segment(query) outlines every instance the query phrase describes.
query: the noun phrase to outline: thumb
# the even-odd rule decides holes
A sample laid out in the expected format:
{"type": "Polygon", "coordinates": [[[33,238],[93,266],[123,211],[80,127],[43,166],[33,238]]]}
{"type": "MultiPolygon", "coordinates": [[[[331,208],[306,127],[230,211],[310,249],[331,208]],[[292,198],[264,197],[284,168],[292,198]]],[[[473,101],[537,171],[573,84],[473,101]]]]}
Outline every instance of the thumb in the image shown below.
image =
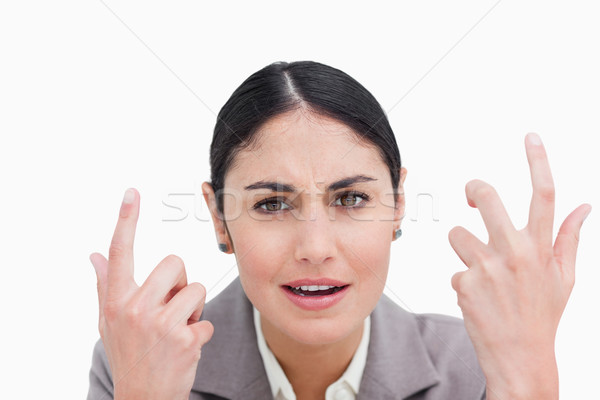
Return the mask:
{"type": "Polygon", "coordinates": [[[574,273],[576,254],[579,242],[580,229],[584,221],[591,211],[591,205],[587,204],[582,204],[572,212],[568,216],[562,223],[556,238],[554,246],[554,255],[564,272],[574,273]]]}

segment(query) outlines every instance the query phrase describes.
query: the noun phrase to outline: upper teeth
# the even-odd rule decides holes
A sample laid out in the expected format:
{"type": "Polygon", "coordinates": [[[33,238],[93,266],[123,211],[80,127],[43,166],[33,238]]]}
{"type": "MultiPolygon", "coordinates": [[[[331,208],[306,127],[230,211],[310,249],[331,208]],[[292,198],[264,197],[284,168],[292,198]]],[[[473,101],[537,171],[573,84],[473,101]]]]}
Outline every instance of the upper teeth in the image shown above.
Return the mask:
{"type": "Polygon", "coordinates": [[[303,286],[295,287],[296,290],[313,291],[324,290],[326,290],[337,287],[335,286],[331,286],[323,285],[325,286],[317,285],[313,285],[309,286],[303,286]]]}

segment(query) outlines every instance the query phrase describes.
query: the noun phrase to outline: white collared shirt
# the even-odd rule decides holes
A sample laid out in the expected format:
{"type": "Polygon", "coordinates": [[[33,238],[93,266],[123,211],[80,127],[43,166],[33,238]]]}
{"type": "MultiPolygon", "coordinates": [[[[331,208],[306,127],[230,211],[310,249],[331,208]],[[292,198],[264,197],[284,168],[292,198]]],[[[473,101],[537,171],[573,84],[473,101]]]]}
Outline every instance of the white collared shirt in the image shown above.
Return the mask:
{"type": "MultiPolygon", "coordinates": [[[[363,334],[358,347],[349,365],[341,377],[326,389],[325,400],[355,400],[358,392],[367,357],[367,353],[370,336],[370,315],[365,320],[363,334]]],[[[266,372],[272,391],[274,400],[296,400],[296,396],[288,379],[273,353],[267,345],[261,328],[260,315],[257,309],[253,305],[254,322],[257,338],[259,351],[263,360],[266,372]]]]}

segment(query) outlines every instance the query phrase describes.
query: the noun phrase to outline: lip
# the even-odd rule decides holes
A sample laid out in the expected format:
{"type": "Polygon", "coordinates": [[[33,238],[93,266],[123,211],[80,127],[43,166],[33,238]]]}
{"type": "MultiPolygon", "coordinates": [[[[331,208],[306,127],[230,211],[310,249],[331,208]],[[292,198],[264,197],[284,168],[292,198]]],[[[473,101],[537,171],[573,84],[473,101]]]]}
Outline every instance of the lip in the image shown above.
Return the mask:
{"type": "Polygon", "coordinates": [[[304,278],[306,279],[301,279],[289,282],[282,286],[289,286],[293,287],[306,286],[316,285],[323,286],[345,286],[349,284],[338,280],[327,278],[322,278],[314,279],[304,278]]]}
{"type": "Polygon", "coordinates": [[[282,285],[281,288],[284,293],[290,301],[300,308],[311,311],[317,311],[326,309],[332,307],[341,301],[349,289],[350,285],[348,284],[339,284],[342,282],[330,280],[300,280],[292,282],[290,285],[282,285]],[[321,282],[320,285],[341,286],[345,286],[340,290],[330,295],[314,296],[302,296],[294,293],[287,287],[294,283],[295,286],[312,285],[318,285],[319,283],[314,282],[321,282]],[[336,282],[336,284],[330,282],[336,282]]]}

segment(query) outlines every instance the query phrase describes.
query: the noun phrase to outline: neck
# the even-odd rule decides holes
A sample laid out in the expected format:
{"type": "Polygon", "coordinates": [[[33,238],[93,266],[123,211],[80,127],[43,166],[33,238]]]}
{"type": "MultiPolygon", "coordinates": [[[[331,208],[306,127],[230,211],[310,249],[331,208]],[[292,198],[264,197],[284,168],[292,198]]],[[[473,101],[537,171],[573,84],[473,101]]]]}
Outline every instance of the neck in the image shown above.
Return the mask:
{"type": "Polygon", "coordinates": [[[356,329],[338,342],[325,344],[308,344],[299,342],[288,336],[264,319],[261,314],[261,322],[263,334],[268,345],[285,373],[293,388],[298,400],[305,398],[324,398],[327,387],[341,377],[350,363],[361,340],[364,326],[364,322],[356,329]]]}

